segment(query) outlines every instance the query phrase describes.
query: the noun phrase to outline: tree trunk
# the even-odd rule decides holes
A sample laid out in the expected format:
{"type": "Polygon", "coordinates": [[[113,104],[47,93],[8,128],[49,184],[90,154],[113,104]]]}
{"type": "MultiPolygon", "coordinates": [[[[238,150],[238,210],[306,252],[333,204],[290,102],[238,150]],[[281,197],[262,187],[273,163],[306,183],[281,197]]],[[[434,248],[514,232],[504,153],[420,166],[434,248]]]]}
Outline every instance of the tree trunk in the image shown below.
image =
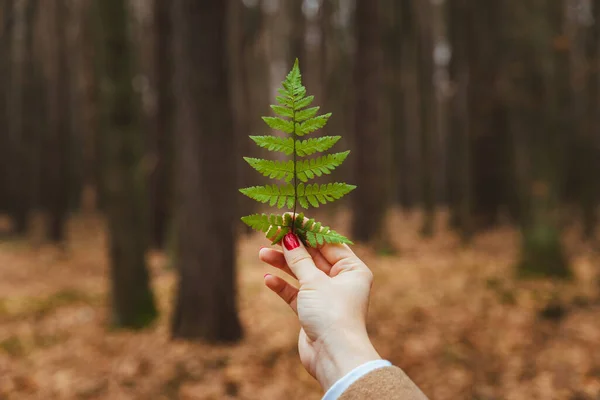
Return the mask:
{"type": "Polygon", "coordinates": [[[434,227],[435,210],[434,157],[436,121],[436,102],[433,78],[434,68],[433,52],[432,11],[432,4],[428,1],[414,0],[413,3],[415,19],[418,23],[418,61],[419,69],[418,78],[420,93],[420,117],[421,179],[421,197],[424,214],[421,232],[423,236],[428,237],[433,235],[434,227]]]}
{"type": "Polygon", "coordinates": [[[473,229],[482,230],[492,227],[497,223],[500,209],[507,204],[506,196],[510,189],[507,182],[508,148],[504,110],[499,100],[497,88],[498,74],[501,68],[499,62],[502,58],[500,36],[500,32],[504,25],[497,19],[503,2],[485,3],[471,0],[467,14],[470,83],[469,87],[470,145],[471,178],[473,194],[472,213],[473,229]]]}
{"type": "Polygon", "coordinates": [[[588,72],[586,76],[587,97],[588,103],[583,118],[586,122],[583,126],[583,143],[584,141],[583,167],[580,172],[584,183],[581,197],[583,213],[583,228],[584,236],[588,239],[594,239],[598,221],[598,207],[600,203],[600,186],[598,182],[598,171],[600,171],[600,1],[592,1],[592,15],[595,22],[588,30],[586,39],[586,54],[585,67],[588,72]]]}
{"type": "Polygon", "coordinates": [[[406,98],[402,112],[406,128],[404,144],[405,148],[400,161],[400,170],[411,172],[404,175],[404,189],[402,203],[406,208],[410,209],[418,205],[421,199],[421,191],[420,134],[420,102],[421,94],[418,79],[419,74],[418,43],[419,38],[418,27],[414,15],[413,2],[409,1],[400,2],[403,7],[402,36],[401,75],[402,85],[406,98]]]}
{"type": "Polygon", "coordinates": [[[20,105],[18,114],[20,121],[18,125],[19,131],[16,138],[13,156],[15,159],[11,168],[14,174],[13,183],[14,206],[13,211],[14,227],[15,233],[22,235],[26,233],[28,225],[28,217],[33,205],[33,192],[35,156],[35,135],[40,132],[35,129],[41,127],[37,122],[41,117],[37,106],[40,96],[38,83],[39,79],[38,71],[35,65],[33,36],[35,16],[37,12],[38,0],[29,0],[25,5],[23,52],[21,63],[23,72],[21,78],[19,87],[20,93],[19,97],[20,105]]]}
{"type": "Polygon", "coordinates": [[[105,39],[103,34],[102,19],[99,14],[97,2],[91,2],[87,8],[84,21],[86,25],[85,50],[85,57],[87,77],[87,85],[86,89],[89,108],[91,111],[89,123],[93,130],[90,135],[90,140],[89,144],[90,152],[89,168],[88,172],[90,179],[93,183],[94,205],[98,211],[106,211],[106,194],[104,174],[105,169],[103,164],[106,159],[104,152],[104,140],[103,133],[106,128],[106,119],[104,115],[103,104],[102,84],[104,77],[105,39]]]}
{"type": "Polygon", "coordinates": [[[387,182],[385,175],[387,161],[385,156],[384,137],[381,131],[380,105],[380,86],[382,67],[382,56],[380,52],[379,11],[378,2],[369,0],[358,0],[356,7],[356,48],[354,77],[356,89],[354,115],[355,120],[354,149],[354,176],[359,189],[352,194],[353,206],[353,218],[352,235],[357,241],[370,242],[380,247],[387,246],[384,229],[384,217],[388,206],[387,182]]]}
{"type": "Polygon", "coordinates": [[[176,338],[203,339],[211,341],[237,341],[242,334],[236,306],[234,224],[238,223],[235,206],[237,202],[235,171],[236,165],[231,109],[227,53],[227,2],[219,0],[174,0],[175,76],[174,80],[177,103],[176,120],[178,158],[177,162],[178,196],[177,235],[179,283],[171,334],[176,338]]]}
{"type": "Polygon", "coordinates": [[[571,273],[562,247],[558,213],[561,183],[561,172],[565,167],[561,156],[565,143],[565,135],[569,134],[566,123],[569,109],[568,89],[568,53],[566,47],[557,45],[556,37],[564,36],[564,4],[558,1],[550,4],[513,3],[514,11],[512,29],[512,57],[522,63],[521,68],[513,70],[512,83],[512,101],[513,127],[518,125],[518,130],[513,131],[516,143],[521,143],[519,151],[523,154],[521,170],[525,178],[521,185],[523,205],[521,256],[516,269],[520,276],[551,276],[561,278],[569,277],[571,273]]]}
{"type": "Polygon", "coordinates": [[[4,88],[3,106],[4,110],[3,117],[5,125],[3,138],[4,152],[3,156],[5,169],[7,208],[12,219],[13,225],[13,234],[22,235],[26,234],[30,199],[28,191],[29,180],[27,174],[29,170],[28,160],[27,137],[28,131],[23,123],[25,110],[23,106],[28,77],[29,61],[28,42],[29,37],[27,16],[22,14],[26,8],[10,1],[5,4],[4,25],[3,29],[6,36],[2,38],[3,42],[2,46],[5,53],[4,65],[6,77],[4,88]]]}
{"type": "MultiPolygon", "coordinates": [[[[327,43],[321,43],[321,51],[325,52],[329,48],[329,56],[325,62],[327,70],[323,72],[325,80],[323,90],[326,96],[320,101],[323,109],[332,112],[333,116],[329,121],[327,127],[328,132],[343,135],[338,147],[351,146],[352,136],[351,132],[355,132],[354,118],[355,104],[354,100],[355,92],[352,84],[354,64],[354,49],[349,45],[353,40],[352,24],[347,21],[335,22],[334,15],[348,15],[351,3],[344,0],[333,0],[323,4],[321,25],[326,33],[323,38],[327,43]]],[[[352,180],[351,176],[356,158],[353,154],[341,167],[338,172],[339,179],[352,180]]],[[[307,70],[303,67],[303,77],[307,70]]]]}
{"type": "Polygon", "coordinates": [[[153,156],[153,169],[150,177],[151,219],[151,244],[157,248],[164,248],[171,218],[172,187],[170,183],[172,179],[172,163],[173,159],[172,148],[172,136],[173,132],[172,125],[173,102],[172,93],[172,64],[171,43],[172,21],[170,0],[154,0],[154,71],[153,75],[154,81],[155,106],[153,112],[153,139],[151,145],[151,152],[153,156]]]}
{"type": "Polygon", "coordinates": [[[448,6],[450,29],[450,40],[453,51],[450,67],[451,78],[454,84],[455,90],[450,111],[448,164],[449,198],[451,213],[451,225],[459,230],[464,242],[468,242],[473,234],[472,219],[472,203],[471,160],[469,114],[469,88],[470,82],[468,50],[469,34],[468,24],[469,8],[468,0],[451,1],[448,6]]]}
{"type": "Polygon", "coordinates": [[[99,92],[97,69],[98,51],[96,47],[95,35],[96,27],[96,17],[92,15],[96,8],[88,3],[80,6],[79,17],[82,21],[81,34],[78,42],[81,53],[80,65],[83,84],[81,88],[82,116],[82,124],[84,132],[83,145],[83,169],[82,174],[84,187],[94,196],[88,198],[90,210],[95,210],[98,206],[100,196],[101,178],[99,151],[99,92]]]}
{"type": "MultiPolygon", "coordinates": [[[[251,79],[248,69],[250,63],[248,59],[258,31],[258,27],[253,25],[261,21],[252,18],[254,10],[250,10],[240,1],[233,1],[229,10],[229,55],[231,98],[234,116],[234,127],[237,156],[236,165],[237,187],[243,187],[248,180],[251,172],[243,158],[249,154],[251,141],[248,137],[253,131],[250,116],[255,107],[253,107],[253,98],[250,88],[251,79]]],[[[255,209],[255,203],[249,198],[245,196],[238,196],[237,209],[240,215],[248,215],[253,213],[255,209]]],[[[251,233],[252,229],[244,225],[239,228],[246,233],[251,233]]]]}
{"type": "MultiPolygon", "coordinates": [[[[246,7],[243,18],[245,30],[244,36],[246,39],[246,49],[244,53],[245,71],[245,76],[242,82],[246,87],[242,90],[246,97],[244,102],[250,105],[248,112],[249,118],[248,122],[252,132],[260,132],[264,127],[264,123],[260,116],[264,110],[269,108],[271,96],[271,88],[270,84],[271,76],[271,71],[270,69],[271,61],[268,55],[269,42],[265,40],[268,17],[263,10],[267,0],[258,0],[256,4],[252,7],[246,7]]],[[[247,164],[243,170],[248,171],[247,164]]]]}
{"type": "Polygon", "coordinates": [[[111,273],[112,322],[115,327],[140,328],[148,325],[156,318],[157,312],[150,286],[145,257],[147,248],[145,190],[145,177],[140,166],[144,148],[140,112],[140,98],[133,88],[134,66],[134,54],[129,35],[129,14],[126,0],[104,0],[96,5],[102,27],[104,44],[102,51],[102,85],[103,129],[101,133],[103,144],[104,185],[106,197],[106,211],[108,220],[111,273]]]}
{"type": "Polygon", "coordinates": [[[68,18],[67,14],[68,9],[64,0],[55,0],[53,5],[55,41],[56,44],[52,71],[53,75],[50,84],[48,103],[49,107],[49,125],[47,145],[45,151],[46,156],[45,179],[45,196],[47,200],[48,221],[47,232],[49,239],[57,243],[63,243],[66,238],[66,222],[68,210],[69,196],[69,143],[72,139],[71,124],[71,85],[70,74],[68,60],[67,34],[66,29],[68,18]]]}
{"type": "Polygon", "coordinates": [[[0,211],[11,211],[11,203],[12,196],[11,189],[10,158],[10,147],[11,143],[9,99],[12,77],[12,54],[14,31],[15,13],[14,0],[2,0],[0,9],[1,13],[2,23],[0,33],[0,211]]]}
{"type": "Polygon", "coordinates": [[[333,23],[332,18],[333,20],[334,5],[332,1],[327,1],[322,3],[319,9],[318,23],[320,34],[320,40],[318,49],[319,67],[319,77],[320,95],[321,103],[325,105],[325,109],[331,109],[328,107],[330,95],[328,84],[330,80],[330,70],[331,62],[329,54],[330,42],[334,34],[332,25],[333,23]]]}
{"type": "Polygon", "coordinates": [[[21,32],[26,31],[26,20],[22,13],[23,8],[16,3],[13,11],[15,20],[10,45],[10,60],[11,66],[10,70],[11,74],[9,82],[7,104],[9,112],[8,119],[8,147],[10,206],[10,213],[13,223],[13,232],[21,236],[26,233],[27,212],[26,185],[22,175],[25,171],[25,142],[23,124],[23,101],[25,81],[26,81],[25,72],[27,65],[25,44],[21,32]]]}
{"type": "Polygon", "coordinates": [[[384,41],[387,48],[386,55],[386,83],[388,102],[388,115],[391,146],[391,161],[392,175],[391,179],[393,183],[391,197],[395,203],[405,205],[402,199],[406,199],[408,170],[404,168],[406,149],[406,136],[407,132],[404,111],[405,95],[402,82],[402,57],[405,52],[403,47],[404,41],[403,32],[406,28],[403,23],[412,20],[405,15],[408,11],[405,2],[397,2],[392,0],[386,3],[389,21],[384,41]]]}

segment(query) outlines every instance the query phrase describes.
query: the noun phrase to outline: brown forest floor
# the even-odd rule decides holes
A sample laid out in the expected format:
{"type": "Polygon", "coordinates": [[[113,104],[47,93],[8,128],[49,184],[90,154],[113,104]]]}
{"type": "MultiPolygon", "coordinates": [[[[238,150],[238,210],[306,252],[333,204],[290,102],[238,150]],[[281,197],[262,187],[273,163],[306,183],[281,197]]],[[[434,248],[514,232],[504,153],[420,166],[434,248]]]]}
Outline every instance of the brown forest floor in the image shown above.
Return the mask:
{"type": "MultiPolygon", "coordinates": [[[[298,327],[290,310],[262,285],[262,276],[269,268],[257,261],[256,253],[265,240],[257,236],[241,240],[239,248],[239,305],[246,336],[240,344],[229,346],[211,346],[204,344],[176,343],[169,340],[169,313],[175,276],[159,253],[151,255],[153,283],[163,313],[155,327],[139,333],[108,330],[106,301],[107,271],[102,223],[95,217],[77,217],[71,223],[69,248],[65,254],[52,246],[14,241],[0,242],[0,399],[319,399],[323,393],[298,362],[296,344],[298,327]]],[[[600,257],[573,239],[565,238],[577,277],[573,283],[519,282],[511,278],[518,237],[509,227],[480,235],[470,248],[462,248],[453,235],[443,231],[429,241],[417,237],[418,218],[395,215],[389,221],[400,256],[378,255],[363,247],[355,248],[376,274],[369,326],[374,343],[382,355],[403,368],[432,399],[600,399],[600,301],[598,278],[600,257]]],[[[330,222],[342,230],[346,219],[342,214],[330,222]]]]}

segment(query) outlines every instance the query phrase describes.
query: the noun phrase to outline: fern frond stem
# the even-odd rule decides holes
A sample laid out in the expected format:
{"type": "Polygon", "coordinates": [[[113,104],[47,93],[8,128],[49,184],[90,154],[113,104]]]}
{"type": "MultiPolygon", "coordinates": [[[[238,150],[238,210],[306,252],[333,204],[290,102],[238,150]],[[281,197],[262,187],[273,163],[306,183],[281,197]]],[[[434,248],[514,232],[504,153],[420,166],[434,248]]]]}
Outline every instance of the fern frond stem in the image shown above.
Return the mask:
{"type": "Polygon", "coordinates": [[[294,196],[294,203],[292,221],[292,226],[291,228],[293,233],[295,234],[295,229],[296,223],[295,225],[296,212],[298,200],[297,189],[298,191],[297,174],[297,164],[296,143],[297,139],[296,130],[296,119],[295,102],[294,100],[293,105],[294,110],[292,120],[294,125],[293,136],[293,174],[294,196]]]}

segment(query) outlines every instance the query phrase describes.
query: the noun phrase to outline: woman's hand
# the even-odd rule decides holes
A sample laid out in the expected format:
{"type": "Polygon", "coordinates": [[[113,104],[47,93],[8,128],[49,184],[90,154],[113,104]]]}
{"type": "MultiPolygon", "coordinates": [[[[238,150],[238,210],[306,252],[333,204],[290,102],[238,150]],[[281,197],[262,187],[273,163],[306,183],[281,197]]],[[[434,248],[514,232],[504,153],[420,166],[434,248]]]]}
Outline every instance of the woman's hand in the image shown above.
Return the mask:
{"type": "Polygon", "coordinates": [[[288,233],[282,241],[283,251],[269,248],[260,249],[259,259],[283,271],[299,281],[299,288],[294,287],[281,278],[267,273],[264,279],[266,285],[286,302],[298,316],[301,327],[298,347],[302,363],[309,373],[318,380],[325,391],[339,379],[356,367],[366,362],[380,359],[368,337],[366,329],[366,318],[373,276],[370,270],[352,251],[347,245],[336,245],[326,244],[319,249],[305,248],[295,234],[288,233]]]}

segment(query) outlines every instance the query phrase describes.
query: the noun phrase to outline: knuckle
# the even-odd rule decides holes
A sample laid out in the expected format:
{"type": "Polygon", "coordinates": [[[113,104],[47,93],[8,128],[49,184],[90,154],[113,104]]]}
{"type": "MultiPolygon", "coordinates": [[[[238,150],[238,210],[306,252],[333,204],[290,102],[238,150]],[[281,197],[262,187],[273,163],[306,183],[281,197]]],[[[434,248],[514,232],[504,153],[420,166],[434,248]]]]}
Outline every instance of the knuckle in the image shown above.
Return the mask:
{"type": "Polygon", "coordinates": [[[296,255],[291,257],[290,262],[290,264],[295,265],[297,265],[301,263],[306,260],[312,260],[312,258],[309,254],[305,253],[307,254],[302,254],[296,255]]]}
{"type": "Polygon", "coordinates": [[[339,261],[338,263],[340,268],[346,270],[367,269],[363,262],[357,257],[355,256],[350,256],[339,261]]]}
{"type": "Polygon", "coordinates": [[[278,294],[283,297],[283,295],[286,289],[286,285],[282,285],[277,291],[277,295],[278,294]]]}
{"type": "Polygon", "coordinates": [[[290,304],[295,300],[296,300],[297,296],[298,296],[298,292],[297,291],[290,293],[290,294],[286,300],[287,303],[290,304]]]}

